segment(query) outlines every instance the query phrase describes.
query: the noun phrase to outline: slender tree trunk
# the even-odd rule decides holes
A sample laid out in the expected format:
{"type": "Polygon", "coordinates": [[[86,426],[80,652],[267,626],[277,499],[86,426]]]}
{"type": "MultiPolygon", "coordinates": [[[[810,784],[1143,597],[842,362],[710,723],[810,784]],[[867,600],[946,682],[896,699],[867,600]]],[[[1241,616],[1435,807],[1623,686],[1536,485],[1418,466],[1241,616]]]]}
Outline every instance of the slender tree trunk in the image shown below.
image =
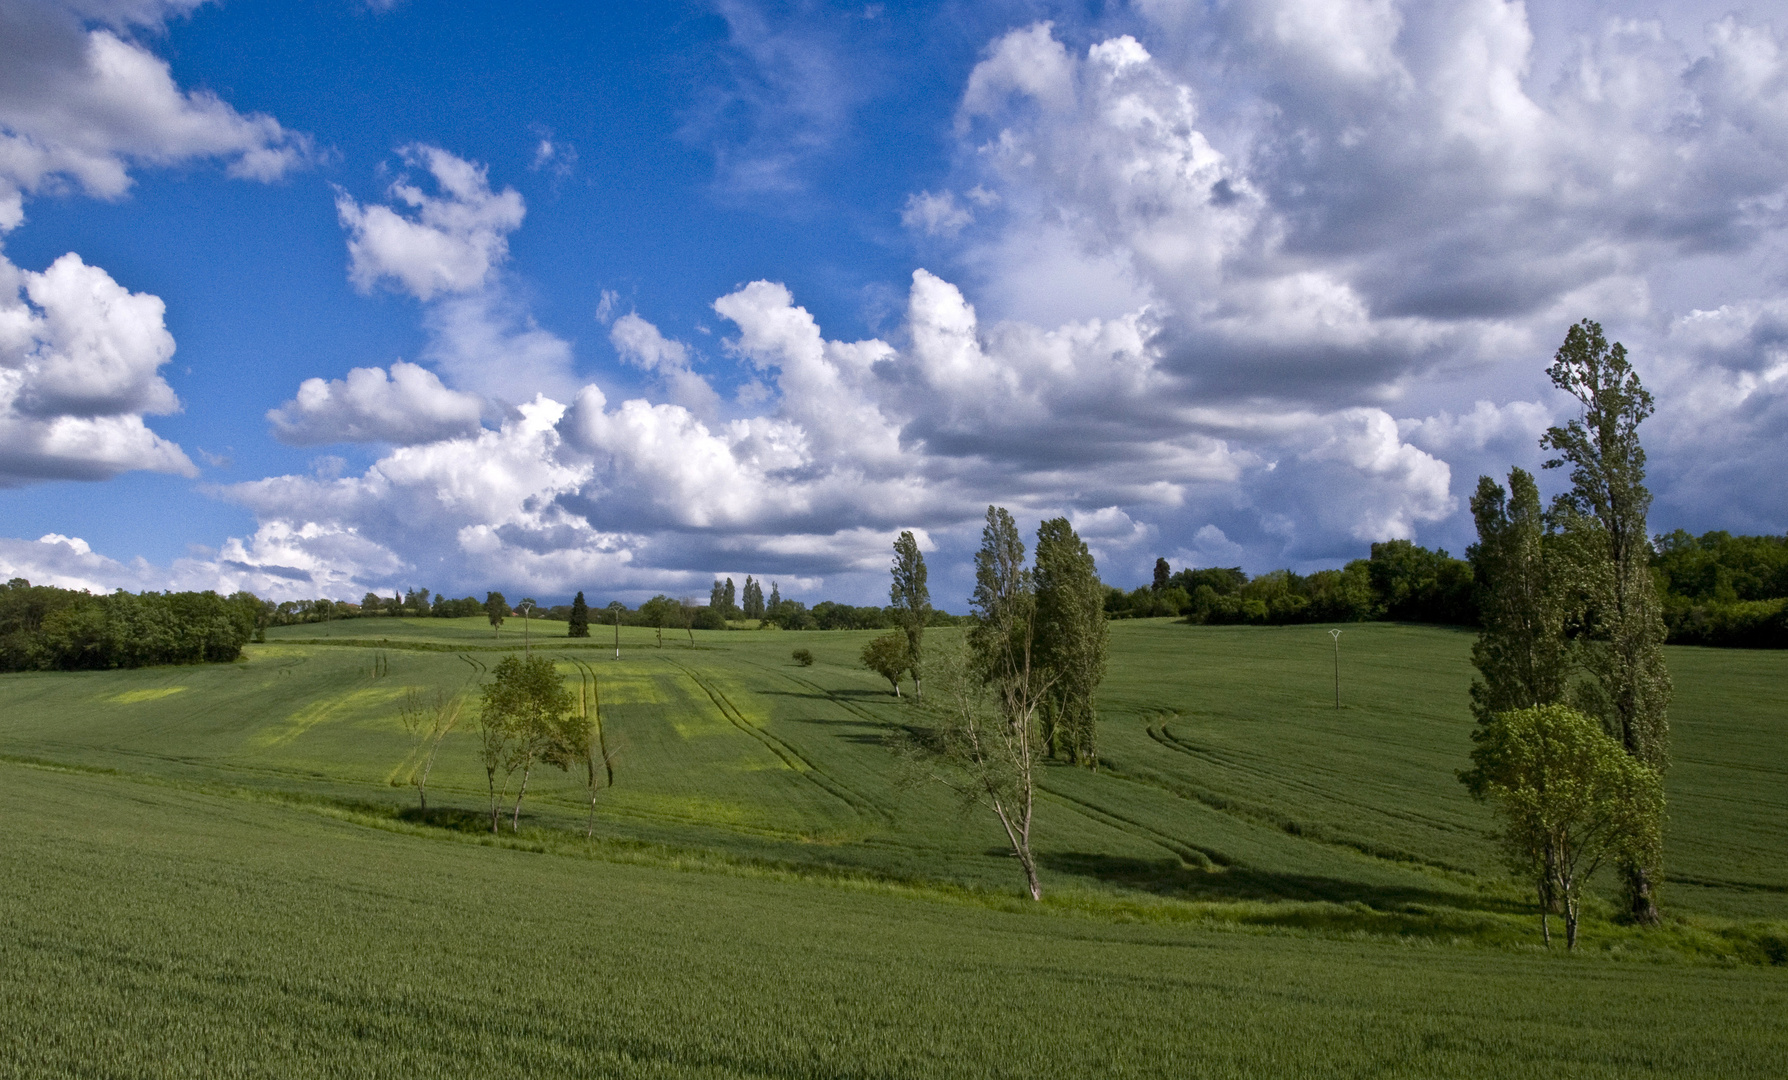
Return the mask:
{"type": "Polygon", "coordinates": [[[490,797],[491,829],[492,835],[497,835],[500,811],[500,805],[494,780],[494,768],[487,768],[487,781],[490,797]]]}
{"type": "Polygon", "coordinates": [[[1567,951],[1574,951],[1577,941],[1579,918],[1579,899],[1574,895],[1567,895],[1565,902],[1566,933],[1567,951]]]}
{"type": "Polygon", "coordinates": [[[1002,801],[996,797],[991,798],[992,806],[1025,873],[1029,891],[1033,901],[1041,899],[1041,891],[1028,841],[1029,816],[1028,811],[1030,800],[1027,792],[1026,797],[1027,812],[1023,823],[1015,823],[1002,801]]]}
{"type": "Polygon", "coordinates": [[[512,827],[512,834],[519,834],[519,812],[531,772],[531,764],[523,769],[522,781],[518,792],[518,796],[513,808],[512,827]]]}
{"type": "Polygon", "coordinates": [[[430,746],[429,752],[424,761],[418,780],[419,796],[421,800],[421,809],[426,815],[426,783],[441,742],[450,728],[442,727],[435,736],[430,746]]]}
{"type": "Polygon", "coordinates": [[[1020,852],[1020,859],[1025,871],[1031,898],[1035,901],[1041,901],[1041,889],[1036,870],[1036,864],[1029,845],[1029,831],[1031,820],[1032,800],[1031,791],[1027,788],[1025,795],[1025,809],[1021,832],[1022,842],[1020,852]]]}
{"type": "Polygon", "coordinates": [[[1630,900],[1630,914],[1635,923],[1645,926],[1657,926],[1661,920],[1655,901],[1652,871],[1644,866],[1628,866],[1623,868],[1626,889],[1630,900]]]}

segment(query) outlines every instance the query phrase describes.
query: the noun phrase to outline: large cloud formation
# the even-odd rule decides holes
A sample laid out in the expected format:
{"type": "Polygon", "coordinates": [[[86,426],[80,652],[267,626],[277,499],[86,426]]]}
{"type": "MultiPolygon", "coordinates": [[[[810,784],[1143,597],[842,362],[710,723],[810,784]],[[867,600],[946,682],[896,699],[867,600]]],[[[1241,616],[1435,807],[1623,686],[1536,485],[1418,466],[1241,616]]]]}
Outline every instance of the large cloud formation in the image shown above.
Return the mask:
{"type": "Polygon", "coordinates": [[[24,196],[70,184],[97,198],[119,198],[129,189],[131,165],[163,165],[203,158],[224,160],[230,175],[262,180],[275,179],[308,159],[309,140],[262,114],[243,115],[207,91],[182,91],[172,80],[167,63],[119,32],[132,25],[155,26],[168,16],[197,6],[196,2],[55,3],[8,0],[0,4],[0,233],[22,222],[24,196]]]}
{"type": "MultiPolygon", "coordinates": [[[[993,36],[965,77],[946,135],[955,141],[952,172],[888,209],[938,261],[913,272],[899,326],[868,341],[832,339],[785,285],[755,280],[714,301],[744,386],[718,388],[705,358],[634,311],[609,323],[616,354],[654,379],[651,395],[624,399],[575,373],[571,344],[536,323],[503,279],[508,237],[525,219],[523,200],[476,165],[435,147],[409,146],[384,204],[339,196],[352,280],[413,295],[432,339],[422,368],[356,372],[341,382],[311,381],[272,420],[290,441],[354,440],[391,445],[361,476],[280,476],[223,490],[258,516],[256,535],[229,543],[216,560],[293,593],[494,582],[550,593],[585,587],[702,594],[712,573],[748,571],[873,597],[896,529],[919,528],[928,544],[961,556],[988,501],[1030,516],[1070,513],[1114,581],[1135,580],[1163,552],[1181,561],[1312,566],[1359,554],[1368,541],[1402,536],[1459,548],[1470,530],[1462,499],[1478,473],[1537,464],[1536,436],[1567,407],[1541,371],[1568,323],[1589,314],[1628,344],[1663,406],[1646,428],[1658,498],[1655,520],[1776,530],[1788,525],[1788,483],[1771,463],[1788,428],[1788,310],[1781,299],[1788,206],[1788,49],[1773,29],[1725,16],[1689,42],[1648,21],[1607,19],[1562,48],[1539,49],[1523,4],[1265,0],[1203,6],[1144,0],[1100,30],[1037,21],[993,36]]],[[[790,63],[773,49],[766,83],[790,63]]]]}
{"type": "MultiPolygon", "coordinates": [[[[130,167],[209,159],[223,161],[230,176],[273,180],[309,158],[309,141],[264,115],[242,115],[210,93],[182,91],[172,80],[167,63],[121,34],[131,26],[152,26],[195,3],[121,2],[40,3],[0,1],[0,238],[23,222],[26,196],[73,187],[98,198],[119,199],[130,190],[130,167]]],[[[159,373],[175,351],[159,297],[131,292],[102,269],[69,252],[41,272],[22,269],[0,254],[0,487],[51,479],[101,480],[135,468],[194,476],[197,470],[181,448],[150,431],[143,417],[178,411],[176,395],[159,373]]]]}

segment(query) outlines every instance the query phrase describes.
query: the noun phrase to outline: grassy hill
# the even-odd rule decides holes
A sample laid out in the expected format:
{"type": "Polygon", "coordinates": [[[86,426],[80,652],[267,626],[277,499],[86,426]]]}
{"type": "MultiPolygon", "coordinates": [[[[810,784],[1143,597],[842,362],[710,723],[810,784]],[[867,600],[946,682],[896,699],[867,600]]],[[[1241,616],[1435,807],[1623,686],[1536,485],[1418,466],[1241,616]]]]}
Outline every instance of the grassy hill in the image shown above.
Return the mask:
{"type": "Polygon", "coordinates": [[[923,714],[854,662],[869,633],[666,633],[624,627],[619,661],[608,627],[569,643],[560,623],[533,622],[534,648],[593,666],[616,773],[586,844],[582,776],[537,778],[519,837],[490,840],[470,723],[447,739],[430,782],[430,815],[415,811],[416,748],[397,718],[407,691],[467,688],[522,632],[475,620],[392,619],[280,628],[236,665],[0,677],[0,791],[17,842],[5,846],[0,911],[7,918],[0,1015],[31,1018],[0,1037],[0,1062],[46,1061],[87,1076],[189,1072],[201,1045],[220,1074],[311,1071],[430,1072],[453,1060],[468,1075],[531,1070],[623,1075],[996,1075],[1354,1073],[1780,1074],[1788,1053],[1779,1022],[1788,973],[1768,964],[1788,938],[1788,655],[1670,649],[1676,692],[1665,930],[1643,934],[1598,917],[1586,928],[1587,957],[1540,954],[1530,904],[1496,866],[1488,815],[1452,778],[1469,749],[1467,634],[1386,623],[1345,628],[1337,710],[1331,642],[1323,627],[1207,628],[1147,620],[1116,623],[1099,733],[1103,769],[1045,768],[1036,834],[1047,902],[1032,910],[995,824],[934,783],[903,784],[886,737],[923,714]],[[116,1068],[91,1031],[117,1032],[116,1068]]]}

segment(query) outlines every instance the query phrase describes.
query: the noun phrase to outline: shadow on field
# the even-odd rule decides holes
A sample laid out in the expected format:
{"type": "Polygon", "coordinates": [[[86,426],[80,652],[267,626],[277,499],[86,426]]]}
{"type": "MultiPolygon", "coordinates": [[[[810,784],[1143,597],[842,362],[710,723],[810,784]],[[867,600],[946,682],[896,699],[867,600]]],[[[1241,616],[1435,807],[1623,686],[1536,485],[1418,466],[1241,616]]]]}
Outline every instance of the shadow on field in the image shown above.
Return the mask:
{"type": "Polygon", "coordinates": [[[1316,876],[1274,873],[1242,867],[1206,871],[1171,859],[1151,860],[1092,853],[1043,854],[1038,861],[1050,870],[1178,899],[1219,902],[1258,901],[1320,902],[1366,906],[1376,911],[1391,913],[1425,913],[1437,908],[1504,914],[1529,913],[1530,906],[1494,897],[1419,888],[1375,885],[1316,876]]]}
{"type": "Polygon", "coordinates": [[[840,699],[858,699],[885,700],[893,702],[909,700],[905,698],[898,699],[889,691],[874,689],[852,688],[841,688],[836,690],[822,691],[801,691],[758,689],[753,691],[759,696],[768,697],[785,697],[821,701],[840,699]]]}
{"type": "Polygon", "coordinates": [[[413,806],[398,812],[397,817],[401,820],[411,823],[461,832],[490,832],[490,814],[486,811],[447,807],[437,807],[424,811],[413,806]]]}

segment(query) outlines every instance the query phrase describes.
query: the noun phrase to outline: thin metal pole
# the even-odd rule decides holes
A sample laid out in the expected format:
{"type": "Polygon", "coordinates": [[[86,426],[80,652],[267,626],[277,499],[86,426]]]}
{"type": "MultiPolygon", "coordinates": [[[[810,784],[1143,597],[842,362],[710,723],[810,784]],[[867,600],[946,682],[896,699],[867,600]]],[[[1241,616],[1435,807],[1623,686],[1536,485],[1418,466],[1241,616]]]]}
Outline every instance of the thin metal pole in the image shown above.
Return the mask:
{"type": "Polygon", "coordinates": [[[620,609],[613,609],[615,637],[615,654],[614,659],[618,661],[621,657],[619,643],[619,623],[620,609]]]}
{"type": "Polygon", "coordinates": [[[1335,708],[1339,710],[1341,706],[1339,692],[1339,653],[1338,648],[1339,640],[1342,630],[1332,628],[1329,632],[1334,643],[1334,686],[1335,708]]]}

